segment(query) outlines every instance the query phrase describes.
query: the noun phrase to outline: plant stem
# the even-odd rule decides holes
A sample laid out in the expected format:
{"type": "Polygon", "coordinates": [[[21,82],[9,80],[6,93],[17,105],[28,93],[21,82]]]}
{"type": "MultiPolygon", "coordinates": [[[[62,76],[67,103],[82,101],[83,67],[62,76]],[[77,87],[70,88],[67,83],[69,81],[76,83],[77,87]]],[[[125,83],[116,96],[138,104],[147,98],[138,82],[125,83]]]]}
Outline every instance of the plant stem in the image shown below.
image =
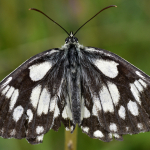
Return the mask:
{"type": "Polygon", "coordinates": [[[76,150],[77,144],[77,125],[73,133],[70,133],[70,131],[65,131],[65,150],[76,150]]]}

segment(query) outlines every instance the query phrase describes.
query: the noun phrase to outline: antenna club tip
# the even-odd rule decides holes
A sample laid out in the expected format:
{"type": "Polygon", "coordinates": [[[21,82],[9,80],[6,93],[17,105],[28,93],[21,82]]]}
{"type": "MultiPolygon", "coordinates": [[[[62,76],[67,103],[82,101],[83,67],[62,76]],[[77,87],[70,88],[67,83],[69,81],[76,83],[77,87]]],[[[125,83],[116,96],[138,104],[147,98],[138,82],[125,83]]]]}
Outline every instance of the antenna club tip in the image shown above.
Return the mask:
{"type": "Polygon", "coordinates": [[[29,10],[33,10],[35,8],[29,8],[29,10]]]}

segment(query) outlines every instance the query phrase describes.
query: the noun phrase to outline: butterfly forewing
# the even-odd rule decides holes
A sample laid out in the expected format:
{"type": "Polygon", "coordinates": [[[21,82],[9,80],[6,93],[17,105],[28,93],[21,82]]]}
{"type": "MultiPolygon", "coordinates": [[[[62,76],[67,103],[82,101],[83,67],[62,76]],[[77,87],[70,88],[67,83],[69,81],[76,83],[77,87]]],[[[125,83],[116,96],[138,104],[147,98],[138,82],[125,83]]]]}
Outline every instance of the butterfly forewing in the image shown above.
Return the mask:
{"type": "Polygon", "coordinates": [[[149,109],[150,105],[149,98],[150,100],[149,90],[150,92],[150,78],[145,74],[141,71],[120,57],[110,52],[104,50],[91,47],[85,47],[82,51],[81,67],[82,75],[82,95],[84,99],[84,106],[88,110],[84,111],[89,113],[89,116],[85,115],[83,120],[81,124],[83,132],[86,129],[87,134],[91,137],[99,138],[104,141],[109,141],[110,135],[112,133],[117,140],[122,140],[121,135],[124,134],[133,134],[141,132],[149,131],[150,123],[149,117],[150,111],[149,109]],[[96,120],[99,124],[97,125],[96,120]]]}
{"type": "Polygon", "coordinates": [[[0,125],[1,131],[0,133],[2,137],[7,138],[13,137],[21,139],[27,137],[28,141],[34,144],[42,141],[42,135],[44,134],[52,128],[57,131],[61,123],[61,115],[64,108],[66,104],[65,100],[66,98],[66,92],[65,87],[66,89],[65,74],[65,60],[63,59],[64,51],[60,51],[59,49],[51,49],[53,50],[46,51],[33,57],[27,61],[18,68],[12,73],[3,80],[0,85],[0,92],[1,96],[0,103],[0,125]]]}

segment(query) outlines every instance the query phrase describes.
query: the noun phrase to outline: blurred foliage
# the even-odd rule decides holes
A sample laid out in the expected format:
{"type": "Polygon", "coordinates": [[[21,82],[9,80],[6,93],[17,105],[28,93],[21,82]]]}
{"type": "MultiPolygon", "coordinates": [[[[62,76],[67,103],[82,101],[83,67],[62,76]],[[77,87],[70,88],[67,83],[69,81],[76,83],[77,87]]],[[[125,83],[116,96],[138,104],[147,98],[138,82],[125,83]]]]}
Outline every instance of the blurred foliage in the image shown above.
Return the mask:
{"type": "MultiPolygon", "coordinates": [[[[39,13],[32,11],[28,11],[29,8],[33,7],[41,10],[65,28],[68,32],[78,30],[76,29],[101,9],[109,5],[117,5],[117,8],[111,8],[101,13],[77,33],[78,38],[80,43],[86,46],[93,46],[109,50],[121,56],[145,72],[150,75],[150,7],[150,0],[112,0],[103,1],[97,0],[63,0],[59,1],[55,0],[47,0],[43,1],[39,0],[6,0],[8,1],[1,0],[0,3],[0,79],[3,78],[23,62],[30,57],[45,50],[57,47],[61,47],[64,43],[64,41],[67,36],[64,31],[39,13]]],[[[150,133],[143,133],[136,135],[125,135],[123,143],[115,140],[109,143],[105,143],[98,140],[89,138],[89,137],[81,132],[79,128],[78,135],[78,150],[88,149],[89,150],[113,150],[111,149],[119,150],[150,149],[150,141],[149,143],[150,133]]],[[[7,140],[0,138],[0,150],[9,150],[13,149],[18,150],[42,150],[40,149],[49,150],[60,150],[64,149],[64,129],[63,125],[58,132],[50,131],[45,135],[43,144],[33,146],[27,143],[26,139],[20,140],[13,139],[7,140]]]]}

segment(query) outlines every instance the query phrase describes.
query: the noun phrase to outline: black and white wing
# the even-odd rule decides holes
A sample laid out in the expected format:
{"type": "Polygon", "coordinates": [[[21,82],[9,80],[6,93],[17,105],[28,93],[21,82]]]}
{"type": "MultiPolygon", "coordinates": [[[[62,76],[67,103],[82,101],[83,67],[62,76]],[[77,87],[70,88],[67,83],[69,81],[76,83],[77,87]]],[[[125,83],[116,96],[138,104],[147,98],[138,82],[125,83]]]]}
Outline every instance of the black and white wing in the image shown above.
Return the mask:
{"type": "Polygon", "coordinates": [[[121,135],[128,134],[134,134],[142,132],[150,131],[150,77],[120,57],[110,52],[101,49],[90,47],[86,47],[81,50],[81,74],[82,80],[81,84],[82,94],[82,121],[81,125],[82,131],[89,135],[90,137],[99,139],[107,142],[111,141],[113,136],[118,140],[123,140],[121,135]]]}
{"type": "Polygon", "coordinates": [[[13,137],[18,139],[25,138],[32,144],[37,144],[43,141],[43,135],[51,129],[57,130],[61,126],[61,120],[67,129],[71,128],[73,130],[75,125],[71,122],[71,117],[69,106],[67,108],[66,103],[67,98],[66,95],[66,82],[64,77],[65,75],[64,62],[65,64],[64,55],[64,51],[57,49],[53,49],[46,51],[37,55],[33,57],[28,60],[9,75],[0,83],[0,136],[5,138],[9,138],[13,137]],[[62,113],[65,117],[62,118],[62,113]]]}

